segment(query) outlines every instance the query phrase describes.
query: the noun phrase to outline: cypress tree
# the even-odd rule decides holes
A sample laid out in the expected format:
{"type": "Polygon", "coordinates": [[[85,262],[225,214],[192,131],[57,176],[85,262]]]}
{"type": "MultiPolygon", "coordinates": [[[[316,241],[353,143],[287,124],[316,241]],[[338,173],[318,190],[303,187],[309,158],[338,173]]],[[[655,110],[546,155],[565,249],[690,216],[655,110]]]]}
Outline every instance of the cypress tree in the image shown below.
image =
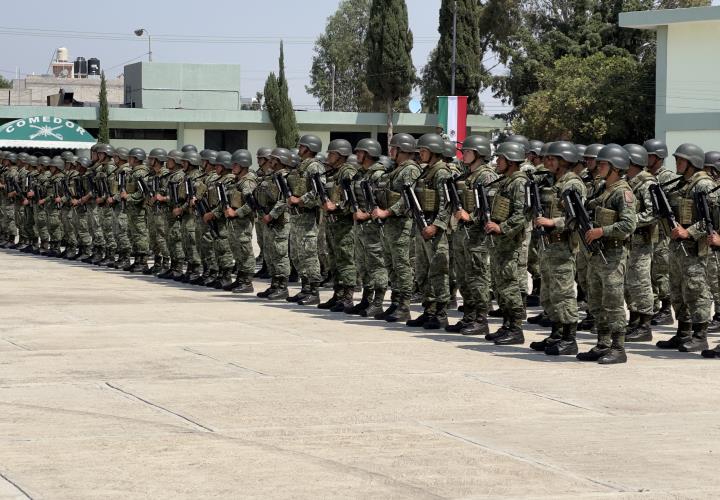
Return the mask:
{"type": "Polygon", "coordinates": [[[394,104],[398,99],[407,99],[416,80],[416,75],[411,56],[413,37],[408,25],[407,7],[404,0],[373,0],[371,7],[367,38],[366,39],[368,55],[367,73],[366,77],[369,90],[373,93],[376,99],[384,104],[387,115],[388,142],[392,136],[394,104]]]}
{"type": "Polygon", "coordinates": [[[289,94],[288,84],[285,76],[284,57],[284,51],[282,41],[280,45],[279,70],[279,77],[271,72],[266,81],[264,91],[265,105],[276,133],[276,145],[279,147],[292,148],[296,146],[299,139],[299,132],[293,107],[289,94]]]}
{"type": "Polygon", "coordinates": [[[101,77],[99,95],[98,97],[99,101],[99,113],[98,142],[100,143],[109,144],[110,141],[109,136],[109,112],[107,98],[106,80],[105,77],[104,72],[101,72],[101,77]]]}

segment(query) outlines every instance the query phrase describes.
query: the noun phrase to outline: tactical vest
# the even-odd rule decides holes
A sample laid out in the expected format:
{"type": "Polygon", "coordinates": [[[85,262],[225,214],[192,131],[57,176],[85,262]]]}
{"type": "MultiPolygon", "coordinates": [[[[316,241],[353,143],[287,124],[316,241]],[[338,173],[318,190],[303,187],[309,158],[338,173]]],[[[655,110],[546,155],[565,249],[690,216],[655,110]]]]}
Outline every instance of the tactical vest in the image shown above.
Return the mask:
{"type": "Polygon", "coordinates": [[[626,190],[632,190],[625,180],[619,180],[602,195],[598,200],[598,204],[595,209],[594,220],[596,226],[600,227],[609,226],[615,223],[619,220],[619,215],[616,210],[606,207],[605,205],[608,201],[614,192],[621,189],[626,190]]]}
{"type": "MultiPolygon", "coordinates": [[[[646,171],[641,171],[631,182],[631,187],[635,196],[635,208],[637,213],[645,212],[649,207],[646,206],[642,192],[652,184],[657,184],[656,177],[646,171]]],[[[646,226],[636,228],[635,235],[642,238],[646,243],[657,243],[659,240],[659,227],[656,221],[646,226]]]]}
{"type": "Polygon", "coordinates": [[[711,180],[707,173],[703,172],[697,172],[688,185],[681,190],[677,192],[677,195],[672,197],[675,204],[671,203],[675,217],[678,223],[685,227],[692,225],[698,221],[697,210],[695,205],[694,194],[695,187],[703,180],[711,180]]]}
{"type": "Polygon", "coordinates": [[[297,197],[301,197],[308,192],[308,181],[303,177],[301,172],[297,169],[292,169],[286,178],[288,186],[292,194],[297,197]]]}
{"type": "MultiPolygon", "coordinates": [[[[470,213],[477,209],[475,201],[474,187],[477,183],[479,178],[484,174],[495,174],[495,170],[489,165],[485,164],[480,166],[478,169],[460,178],[456,182],[457,190],[465,211],[470,213]]],[[[493,186],[487,192],[488,202],[492,207],[492,198],[490,192],[495,193],[494,186],[493,186]]]]}
{"type": "Polygon", "coordinates": [[[517,180],[522,179],[527,183],[528,177],[524,172],[519,171],[514,173],[498,187],[498,192],[494,195],[491,207],[491,220],[494,222],[499,224],[504,222],[511,216],[511,206],[512,202],[511,197],[510,188],[517,180]]]}
{"type": "Polygon", "coordinates": [[[435,176],[442,170],[451,171],[443,161],[438,161],[431,167],[426,167],[417,182],[414,189],[423,212],[428,213],[437,213],[439,210],[440,196],[435,187],[435,176]]]}
{"type": "Polygon", "coordinates": [[[399,165],[380,180],[377,185],[376,195],[379,207],[383,209],[387,209],[398,203],[402,196],[401,191],[395,191],[395,189],[400,189],[403,187],[396,185],[401,173],[407,168],[411,166],[419,167],[417,163],[412,160],[408,160],[399,165]]]}

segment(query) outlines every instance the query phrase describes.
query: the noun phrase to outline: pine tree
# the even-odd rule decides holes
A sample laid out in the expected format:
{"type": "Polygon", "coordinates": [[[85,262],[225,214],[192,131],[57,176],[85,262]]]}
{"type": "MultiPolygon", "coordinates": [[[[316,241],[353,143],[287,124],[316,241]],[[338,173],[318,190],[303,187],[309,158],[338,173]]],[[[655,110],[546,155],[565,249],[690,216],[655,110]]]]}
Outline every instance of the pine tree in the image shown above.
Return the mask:
{"type": "Polygon", "coordinates": [[[271,72],[266,81],[264,91],[265,105],[276,133],[276,145],[279,147],[292,148],[296,146],[299,138],[299,131],[296,119],[295,114],[289,94],[288,84],[285,76],[284,57],[284,51],[282,41],[280,45],[279,70],[279,76],[275,76],[274,72],[271,72]]]}
{"type": "Polygon", "coordinates": [[[423,105],[430,111],[436,111],[437,95],[451,95],[453,33],[453,15],[456,7],[456,64],[455,95],[468,96],[468,112],[479,113],[482,109],[479,99],[479,94],[482,88],[485,71],[482,64],[482,43],[479,25],[483,8],[477,0],[442,0],[439,12],[439,28],[440,38],[436,48],[431,54],[427,65],[423,70],[423,105]]]}
{"type": "Polygon", "coordinates": [[[367,40],[368,58],[366,79],[369,90],[374,94],[375,99],[384,103],[387,116],[388,142],[392,136],[394,105],[397,100],[407,98],[416,80],[416,73],[410,56],[413,45],[413,37],[408,25],[407,7],[404,0],[373,0],[370,12],[367,40]]]}
{"type": "Polygon", "coordinates": [[[104,72],[101,72],[101,77],[99,95],[98,97],[99,101],[99,118],[98,143],[109,144],[110,141],[109,136],[109,112],[107,98],[107,94],[106,81],[104,72]]]}

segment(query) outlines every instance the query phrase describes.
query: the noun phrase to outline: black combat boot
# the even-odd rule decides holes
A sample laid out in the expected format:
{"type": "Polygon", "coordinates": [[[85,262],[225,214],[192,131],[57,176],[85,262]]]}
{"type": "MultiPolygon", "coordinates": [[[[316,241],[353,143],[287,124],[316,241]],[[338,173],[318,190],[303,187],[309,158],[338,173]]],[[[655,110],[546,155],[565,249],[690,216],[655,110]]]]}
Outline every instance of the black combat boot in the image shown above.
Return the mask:
{"type": "Polygon", "coordinates": [[[707,329],[708,323],[695,323],[691,325],[693,333],[691,338],[684,342],[678,349],[681,352],[700,352],[708,349],[707,334],[707,329]]]}
{"type": "Polygon", "coordinates": [[[320,282],[311,282],[308,286],[308,291],[306,295],[300,299],[297,303],[299,305],[308,306],[312,305],[317,306],[321,303],[320,302],[319,290],[321,286],[320,282]]]}
{"type": "Polygon", "coordinates": [[[171,279],[172,274],[173,272],[173,268],[177,265],[175,261],[172,261],[171,267],[157,274],[158,279],[171,279]]]}
{"type": "Polygon", "coordinates": [[[386,316],[390,314],[394,313],[398,306],[398,293],[395,291],[391,291],[390,304],[388,308],[382,312],[379,313],[374,316],[374,319],[379,320],[385,320],[386,316]]]}
{"type": "Polygon", "coordinates": [[[266,262],[263,259],[261,268],[254,274],[254,277],[257,278],[261,279],[265,279],[269,278],[268,270],[266,262]]]}
{"type": "Polygon", "coordinates": [[[372,297],[373,289],[368,287],[364,287],[362,293],[361,301],[357,303],[357,304],[350,308],[347,308],[343,311],[347,314],[355,315],[355,314],[359,315],[365,310],[369,307],[371,298],[372,297]]]}
{"type": "Polygon", "coordinates": [[[192,273],[190,274],[188,283],[193,285],[197,285],[202,286],[206,277],[209,273],[208,267],[203,266],[202,271],[199,266],[194,268],[192,273]]]}
{"type": "Polygon", "coordinates": [[[531,293],[527,297],[527,306],[532,307],[536,307],[540,305],[540,300],[541,278],[534,278],[532,281],[532,289],[531,293]]]}
{"type": "Polygon", "coordinates": [[[634,311],[630,311],[630,316],[625,331],[625,335],[632,333],[639,323],[640,317],[639,313],[634,311]]]}
{"type": "Polygon", "coordinates": [[[616,332],[612,334],[612,343],[609,351],[597,360],[599,364],[618,364],[627,362],[627,356],[624,347],[624,332],[616,332]]]}
{"type": "Polygon", "coordinates": [[[209,269],[207,274],[204,278],[202,282],[202,286],[209,287],[214,287],[214,284],[217,279],[218,275],[218,270],[210,269],[209,269]]]}
{"type": "Polygon", "coordinates": [[[108,250],[110,249],[106,250],[104,258],[98,263],[99,266],[104,267],[113,267],[115,263],[115,251],[113,250],[108,250]]]}
{"type": "Polygon", "coordinates": [[[347,309],[354,307],[354,303],[353,299],[354,293],[354,286],[342,286],[338,302],[333,306],[330,309],[331,312],[343,312],[347,309]]]}
{"type": "Polygon", "coordinates": [[[447,311],[447,303],[439,302],[435,304],[434,312],[429,316],[427,321],[422,325],[424,329],[429,330],[436,330],[445,328],[448,324],[447,311]]]}
{"type": "Polygon", "coordinates": [[[91,264],[96,265],[101,265],[101,263],[105,258],[105,248],[103,247],[98,247],[98,251],[90,262],[91,264]]]}
{"type": "Polygon", "coordinates": [[[549,336],[540,341],[531,342],[529,346],[533,350],[541,352],[545,352],[548,346],[552,345],[562,340],[562,324],[558,322],[553,322],[551,332],[549,336]]]}
{"type": "Polygon", "coordinates": [[[250,293],[254,292],[254,289],[252,279],[252,274],[239,274],[238,279],[239,285],[232,290],[233,293],[243,294],[244,293],[250,293]]]}
{"type": "Polygon", "coordinates": [[[266,298],[269,300],[285,300],[288,296],[288,287],[287,289],[288,277],[275,277],[276,287],[272,292],[268,294],[266,298]]]}
{"type": "Polygon", "coordinates": [[[308,279],[302,276],[301,281],[301,287],[300,291],[296,294],[288,297],[285,301],[292,303],[296,303],[300,300],[304,298],[309,294],[310,290],[310,285],[308,279]]]}
{"type": "Polygon", "coordinates": [[[503,311],[499,306],[497,309],[491,310],[488,312],[488,316],[491,317],[496,318],[500,318],[504,317],[504,315],[503,311]]]}
{"type": "Polygon", "coordinates": [[[495,345],[521,345],[525,343],[524,334],[522,328],[522,320],[517,318],[513,319],[510,319],[509,328],[506,334],[494,340],[495,345]]]}
{"type": "Polygon", "coordinates": [[[578,355],[578,346],[576,340],[577,323],[573,322],[574,323],[562,324],[562,337],[560,341],[547,345],[544,351],[546,355],[578,355]]]}
{"type": "Polygon", "coordinates": [[[511,321],[508,315],[504,315],[502,324],[495,332],[489,333],[485,335],[485,340],[494,342],[497,339],[502,337],[508,333],[510,329],[511,321]]]}
{"type": "Polygon", "coordinates": [[[672,325],[674,321],[673,320],[670,297],[661,299],[661,307],[659,311],[653,315],[651,322],[652,325],[672,325]]]}
{"type": "Polygon", "coordinates": [[[709,359],[713,358],[717,358],[720,359],[720,344],[718,344],[712,349],[707,349],[702,351],[701,354],[703,358],[707,358],[709,359]]]}
{"type": "Polygon", "coordinates": [[[320,285],[322,288],[326,288],[333,287],[334,289],[334,273],[330,270],[327,275],[323,280],[320,285]]]}
{"type": "Polygon", "coordinates": [[[489,335],[489,327],[487,317],[485,311],[476,310],[473,321],[463,328],[460,332],[462,335],[469,336],[482,335],[486,336],[489,335]]]}
{"type": "Polygon", "coordinates": [[[466,327],[475,321],[476,313],[475,308],[466,303],[466,309],[461,320],[454,324],[446,326],[444,331],[451,333],[459,333],[462,329],[466,327]]]}
{"type": "Polygon", "coordinates": [[[328,301],[318,304],[318,309],[325,309],[329,310],[337,304],[340,299],[340,296],[342,292],[342,287],[339,285],[334,285],[334,292],[332,296],[328,301]]]}
{"type": "Polygon", "coordinates": [[[630,333],[626,334],[625,339],[626,342],[637,342],[652,341],[652,332],[651,323],[652,315],[648,314],[638,314],[639,318],[636,326],[630,333]]]}
{"type": "Polygon", "coordinates": [[[392,307],[393,303],[388,310],[393,309],[383,318],[386,322],[393,323],[403,323],[410,320],[410,295],[401,293],[398,292],[394,310],[392,307]]]}
{"type": "Polygon", "coordinates": [[[425,323],[429,320],[433,313],[434,308],[434,304],[430,303],[424,303],[425,306],[424,311],[422,314],[414,319],[408,319],[406,322],[406,326],[411,327],[423,327],[425,323]]]}
{"type": "Polygon", "coordinates": [[[86,258],[82,259],[78,259],[82,261],[81,262],[89,264],[95,259],[98,252],[98,247],[94,246],[90,249],[90,253],[88,253],[86,258]]]}
{"type": "Polygon", "coordinates": [[[222,270],[220,276],[219,281],[219,288],[225,291],[231,291],[233,287],[234,283],[232,277],[232,268],[227,268],[222,270]]]}
{"type": "Polygon", "coordinates": [[[685,342],[689,341],[692,335],[692,323],[686,322],[678,322],[676,334],[668,340],[661,340],[656,343],[656,347],[663,349],[679,349],[685,342]]]}
{"type": "Polygon", "coordinates": [[[131,266],[131,264],[129,256],[127,253],[123,252],[119,256],[118,260],[116,264],[116,269],[120,269],[125,270],[125,268],[131,266]]]}
{"type": "Polygon", "coordinates": [[[576,358],[580,361],[596,362],[605,355],[610,352],[611,340],[612,338],[610,334],[603,332],[598,334],[598,338],[597,345],[595,346],[589,351],[577,354],[576,358]]]}
{"type": "MultiPolygon", "coordinates": [[[[715,333],[720,332],[720,313],[716,312],[712,318],[712,319],[708,326],[708,332],[715,333]]],[[[717,305],[715,307],[716,311],[720,309],[717,305]]]]}
{"type": "Polygon", "coordinates": [[[541,323],[539,322],[549,317],[548,316],[547,314],[543,309],[538,315],[532,316],[527,319],[527,322],[531,324],[537,324],[541,323]]]}
{"type": "Polygon", "coordinates": [[[257,293],[256,296],[260,298],[267,298],[270,294],[274,293],[277,287],[277,285],[276,278],[271,278],[270,286],[265,290],[257,293]]]}
{"type": "Polygon", "coordinates": [[[297,283],[299,279],[298,273],[296,269],[292,264],[291,267],[291,271],[287,281],[290,283],[297,283]]]}
{"type": "MultiPolygon", "coordinates": [[[[132,272],[132,269],[134,265],[130,260],[129,257],[126,265],[122,267],[122,270],[128,272],[132,272]]],[[[139,257],[137,254],[134,254],[133,257],[136,262],[138,261],[139,257]]]]}
{"type": "Polygon", "coordinates": [[[143,255],[136,255],[135,260],[131,267],[130,272],[135,273],[143,272],[147,267],[147,256],[143,255]]]}
{"type": "Polygon", "coordinates": [[[165,272],[171,268],[171,262],[169,257],[162,257],[162,262],[161,260],[159,267],[152,273],[156,276],[161,273],[165,272]]]}
{"type": "Polygon", "coordinates": [[[386,289],[382,288],[377,288],[372,291],[374,292],[370,301],[370,305],[364,310],[360,312],[360,316],[364,317],[373,318],[378,314],[381,314],[383,311],[383,305],[386,289]]]}
{"type": "Polygon", "coordinates": [[[587,312],[586,317],[579,322],[577,326],[577,330],[582,331],[592,331],[595,324],[595,319],[593,315],[589,312],[587,312]]]}

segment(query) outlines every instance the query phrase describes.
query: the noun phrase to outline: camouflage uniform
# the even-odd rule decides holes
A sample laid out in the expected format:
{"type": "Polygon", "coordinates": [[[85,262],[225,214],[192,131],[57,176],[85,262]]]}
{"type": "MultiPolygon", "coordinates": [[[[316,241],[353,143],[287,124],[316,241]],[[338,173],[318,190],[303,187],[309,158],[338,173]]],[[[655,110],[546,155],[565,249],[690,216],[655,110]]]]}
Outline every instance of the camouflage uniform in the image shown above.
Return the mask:
{"type": "MultiPolygon", "coordinates": [[[[167,201],[165,210],[167,233],[167,243],[171,264],[167,267],[170,273],[176,273],[176,277],[183,274],[183,266],[186,258],[184,248],[182,225],[182,220],[183,216],[177,217],[173,214],[173,209],[180,207],[185,201],[185,197],[181,195],[181,191],[185,193],[184,185],[185,177],[185,173],[180,166],[179,161],[174,171],[170,172],[167,178],[167,191],[170,199],[167,201]],[[177,199],[173,201],[173,193],[177,193],[177,199]]],[[[173,274],[166,274],[162,277],[169,277],[173,274]]]]}
{"type": "MultiPolygon", "coordinates": [[[[186,200],[183,205],[182,226],[182,232],[184,252],[188,267],[185,277],[183,279],[184,282],[196,282],[200,275],[200,269],[202,262],[199,250],[199,238],[204,223],[198,220],[194,208],[190,206],[190,200],[187,191],[186,183],[180,189],[180,196],[186,200]]],[[[195,188],[199,182],[202,173],[198,167],[191,164],[185,172],[185,176],[188,182],[195,188]]]]}
{"type": "Polygon", "coordinates": [[[255,173],[247,172],[244,176],[240,177],[232,186],[229,196],[231,207],[237,211],[237,218],[231,219],[230,232],[230,238],[231,246],[236,265],[238,276],[238,280],[247,283],[251,282],[255,269],[255,260],[252,242],[252,232],[256,217],[255,213],[247,203],[244,198],[253,194],[258,184],[258,179],[255,173]]]}
{"type": "MultiPolygon", "coordinates": [[[[148,229],[150,241],[150,250],[154,256],[154,264],[152,269],[155,274],[165,269],[170,258],[167,240],[167,231],[168,233],[166,207],[152,200],[148,207],[148,229]]],[[[148,184],[152,183],[152,191],[165,196],[167,195],[167,186],[169,171],[163,164],[159,173],[151,172],[148,178],[148,184]]]]}
{"type": "Polygon", "coordinates": [[[93,253],[93,257],[92,262],[99,263],[102,259],[105,252],[106,244],[100,217],[100,209],[97,203],[97,199],[99,187],[96,182],[96,177],[102,168],[102,164],[98,162],[87,170],[85,177],[89,188],[87,193],[92,194],[86,204],[87,212],[88,228],[92,237],[93,253]],[[89,191],[94,188],[92,193],[89,191]]]}
{"type": "Polygon", "coordinates": [[[128,218],[128,226],[130,239],[134,255],[136,259],[133,271],[137,272],[142,269],[139,266],[147,264],[147,257],[150,251],[147,220],[147,207],[145,197],[138,187],[138,183],[140,179],[147,180],[149,173],[149,169],[143,162],[132,168],[131,176],[127,184],[127,191],[128,195],[126,203],[128,218]]]}
{"type": "MultiPolygon", "coordinates": [[[[265,258],[272,281],[271,285],[285,286],[290,273],[290,265],[288,253],[289,217],[286,204],[274,183],[272,174],[261,179],[256,191],[258,204],[271,216],[272,222],[267,224],[263,233],[264,238],[263,249],[265,253],[265,258]]],[[[288,171],[284,168],[274,172],[278,175],[286,175],[288,171]]]]}
{"type": "MultiPolygon", "coordinates": [[[[669,249],[670,239],[670,234],[665,232],[665,227],[660,225],[659,237],[658,242],[654,245],[651,268],[652,287],[654,298],[654,310],[660,309],[664,301],[668,306],[670,302],[669,259],[670,253],[669,249]]],[[[662,185],[677,178],[677,174],[662,166],[656,173],[657,182],[662,185]]]]}

